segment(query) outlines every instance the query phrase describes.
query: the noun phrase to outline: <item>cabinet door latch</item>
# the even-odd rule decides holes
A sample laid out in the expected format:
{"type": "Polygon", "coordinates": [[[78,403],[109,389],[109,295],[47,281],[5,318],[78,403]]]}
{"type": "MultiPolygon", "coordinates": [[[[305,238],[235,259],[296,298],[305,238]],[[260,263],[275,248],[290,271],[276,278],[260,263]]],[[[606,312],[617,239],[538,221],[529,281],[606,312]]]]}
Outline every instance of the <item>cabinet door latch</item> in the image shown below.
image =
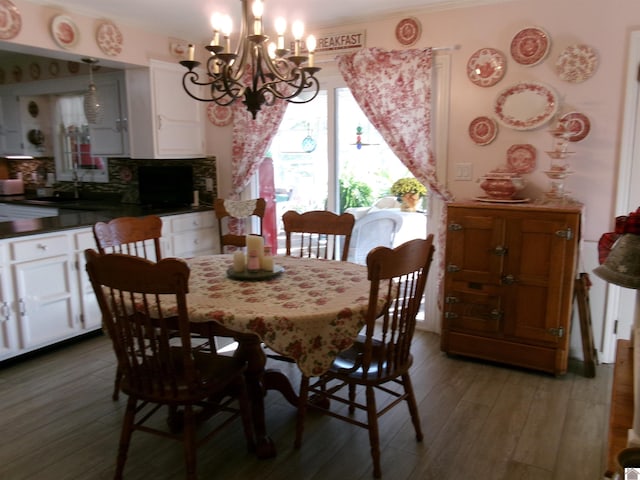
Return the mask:
{"type": "Polygon", "coordinates": [[[508,247],[506,247],[502,245],[497,245],[492,251],[493,254],[497,256],[506,256],[508,252],[508,247]]]}
{"type": "Polygon", "coordinates": [[[448,225],[448,229],[451,231],[459,231],[463,229],[462,225],[457,223],[451,223],[448,225]]]}
{"type": "Polygon", "coordinates": [[[453,312],[445,312],[444,314],[444,318],[447,319],[457,319],[459,315],[453,312]]]}
{"type": "Polygon", "coordinates": [[[571,228],[570,227],[564,230],[559,230],[555,232],[556,236],[569,240],[573,239],[573,232],[571,228]]]}
{"type": "Polygon", "coordinates": [[[461,270],[458,266],[453,264],[449,264],[448,266],[447,264],[446,271],[449,273],[453,273],[458,272],[461,270]]]}
{"type": "Polygon", "coordinates": [[[564,328],[562,327],[558,327],[560,328],[551,328],[546,331],[551,335],[559,338],[563,338],[564,336],[564,328]]]}
{"type": "Polygon", "coordinates": [[[456,304],[460,302],[459,298],[455,296],[446,296],[445,299],[445,303],[448,304],[456,304]]]}

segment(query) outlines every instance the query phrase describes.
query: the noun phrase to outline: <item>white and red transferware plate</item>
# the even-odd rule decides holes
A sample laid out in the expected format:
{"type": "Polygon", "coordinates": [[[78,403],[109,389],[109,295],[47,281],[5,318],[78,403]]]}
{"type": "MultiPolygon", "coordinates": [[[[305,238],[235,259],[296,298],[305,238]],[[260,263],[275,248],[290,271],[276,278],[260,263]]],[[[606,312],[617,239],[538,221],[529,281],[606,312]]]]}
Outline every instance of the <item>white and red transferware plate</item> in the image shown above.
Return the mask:
{"type": "Polygon", "coordinates": [[[490,144],[496,137],[498,129],[496,122],[492,118],[484,116],[479,116],[472,120],[469,126],[469,135],[472,141],[476,144],[482,146],[490,144]]]}
{"type": "Polygon", "coordinates": [[[467,63],[467,75],[473,84],[483,87],[489,87],[494,85],[503,78],[506,69],[505,66],[506,64],[504,56],[500,51],[492,48],[483,48],[476,51],[469,59],[467,63]]]}
{"type": "Polygon", "coordinates": [[[527,27],[515,34],[511,41],[510,50],[512,58],[518,63],[525,66],[532,66],[537,64],[544,60],[549,51],[551,42],[548,34],[542,29],[538,27],[527,27]]]}
{"type": "Polygon", "coordinates": [[[233,108],[230,106],[222,106],[212,102],[207,106],[207,116],[209,120],[213,125],[220,126],[225,126],[229,124],[232,120],[233,116],[233,108]]]}
{"type": "Polygon", "coordinates": [[[560,79],[573,83],[580,83],[590,78],[598,67],[599,60],[596,52],[592,47],[582,44],[578,44],[569,46],[559,55],[555,64],[555,69],[560,79]]]}
{"type": "Polygon", "coordinates": [[[518,130],[531,130],[546,124],[556,114],[558,107],[558,96],[552,88],[544,84],[533,82],[522,82],[505,89],[499,93],[495,100],[494,111],[497,120],[506,127],[518,130]]]}
{"type": "Polygon", "coordinates": [[[22,24],[21,15],[18,9],[11,0],[0,0],[0,40],[6,40],[14,38],[20,32],[22,24]]]}
{"type": "Polygon", "coordinates": [[[507,163],[512,171],[522,174],[532,173],[534,171],[536,164],[537,152],[535,147],[530,144],[514,144],[507,150],[507,163]]]}
{"type": "Polygon", "coordinates": [[[419,21],[412,17],[408,17],[401,20],[397,25],[395,31],[395,36],[399,43],[405,46],[410,46],[417,42],[421,34],[421,25],[419,21]]]}
{"type": "Polygon", "coordinates": [[[79,38],[78,30],[75,24],[71,19],[71,18],[65,15],[59,15],[54,17],[51,23],[51,35],[57,45],[62,48],[67,49],[74,47],[77,43],[79,38]]]}
{"type": "Polygon", "coordinates": [[[115,24],[109,21],[103,21],[98,27],[96,31],[96,41],[99,47],[105,55],[114,56],[119,55],[122,51],[123,35],[115,24]]]}
{"type": "Polygon", "coordinates": [[[570,112],[562,116],[559,121],[569,133],[568,140],[574,142],[580,141],[586,137],[590,131],[590,121],[586,115],[578,112],[570,112]]]}

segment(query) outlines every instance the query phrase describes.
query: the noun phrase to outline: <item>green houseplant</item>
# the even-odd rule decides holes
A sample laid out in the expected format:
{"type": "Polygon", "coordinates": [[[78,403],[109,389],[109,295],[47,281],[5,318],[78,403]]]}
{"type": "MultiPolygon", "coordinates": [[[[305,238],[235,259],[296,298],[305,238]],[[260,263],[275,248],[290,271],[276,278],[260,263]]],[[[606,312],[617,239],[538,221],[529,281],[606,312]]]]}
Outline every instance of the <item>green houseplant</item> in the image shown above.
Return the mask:
{"type": "Polygon", "coordinates": [[[418,203],[423,196],[427,194],[427,188],[416,179],[411,177],[412,178],[402,178],[395,181],[391,187],[390,191],[392,195],[396,196],[397,200],[401,203],[401,211],[415,211],[418,203]]]}

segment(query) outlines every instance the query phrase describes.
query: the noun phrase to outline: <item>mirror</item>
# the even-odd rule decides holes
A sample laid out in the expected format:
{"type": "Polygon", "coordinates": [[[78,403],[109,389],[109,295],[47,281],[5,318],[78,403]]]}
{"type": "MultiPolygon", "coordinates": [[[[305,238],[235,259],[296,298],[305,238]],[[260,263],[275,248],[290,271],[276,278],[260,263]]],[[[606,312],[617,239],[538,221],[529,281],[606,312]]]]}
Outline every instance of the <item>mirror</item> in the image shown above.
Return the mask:
{"type": "MultiPolygon", "coordinates": [[[[31,155],[36,158],[55,158],[56,181],[108,182],[108,165],[107,156],[122,156],[122,152],[114,152],[104,147],[113,145],[115,128],[110,123],[90,125],[84,116],[83,97],[89,86],[89,66],[77,61],[52,58],[38,55],[0,51],[0,97],[3,101],[2,109],[0,147],[5,147],[0,154],[17,153],[31,155]],[[14,112],[8,113],[17,96],[19,100],[14,112]],[[9,147],[8,132],[16,132],[9,147]],[[18,77],[11,72],[24,72],[18,77]]],[[[105,78],[104,98],[110,103],[114,90],[114,75],[122,75],[122,71],[116,68],[103,66],[94,66],[94,79],[100,92],[99,78],[105,78]]],[[[116,98],[117,106],[108,106],[119,110],[111,116],[120,117],[121,102],[116,98]]]]}

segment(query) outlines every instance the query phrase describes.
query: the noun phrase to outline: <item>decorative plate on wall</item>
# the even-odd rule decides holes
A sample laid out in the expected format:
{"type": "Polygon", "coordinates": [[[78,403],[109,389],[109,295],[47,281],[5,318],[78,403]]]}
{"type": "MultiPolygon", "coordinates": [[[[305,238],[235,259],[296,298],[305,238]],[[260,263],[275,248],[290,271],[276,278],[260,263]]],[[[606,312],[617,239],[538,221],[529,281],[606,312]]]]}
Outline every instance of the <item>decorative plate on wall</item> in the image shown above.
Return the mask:
{"type": "Polygon", "coordinates": [[[207,108],[207,116],[209,120],[213,125],[220,126],[225,126],[231,123],[233,116],[233,110],[231,106],[221,106],[213,102],[210,102],[207,108]]]}
{"type": "Polygon", "coordinates": [[[58,62],[54,60],[49,63],[49,65],[48,69],[49,73],[52,77],[56,77],[58,76],[60,67],[58,62]]]}
{"type": "Polygon", "coordinates": [[[578,112],[571,112],[563,115],[559,120],[559,121],[570,134],[567,140],[574,142],[580,141],[586,137],[590,131],[590,119],[585,115],[578,112]]]}
{"type": "Polygon", "coordinates": [[[599,60],[596,51],[588,45],[579,44],[569,46],[559,55],[555,64],[555,69],[560,79],[573,83],[580,83],[590,78],[598,67],[599,60]]]}
{"type": "Polygon", "coordinates": [[[0,85],[5,83],[6,79],[5,76],[5,70],[0,68],[0,85]]]}
{"type": "Polygon", "coordinates": [[[105,55],[114,56],[118,55],[122,52],[123,36],[117,26],[113,23],[109,21],[103,21],[98,27],[96,31],[96,41],[99,47],[105,55]]]}
{"type": "Polygon", "coordinates": [[[74,74],[79,72],[80,66],[79,62],[69,61],[67,63],[67,68],[69,72],[74,74]]]}
{"type": "Polygon", "coordinates": [[[421,32],[421,25],[419,21],[413,17],[409,17],[401,20],[397,25],[395,31],[395,36],[399,43],[405,46],[413,45],[420,38],[421,32]]]}
{"type": "Polygon", "coordinates": [[[469,126],[469,135],[472,141],[476,144],[482,146],[490,144],[496,137],[498,129],[496,122],[492,118],[485,116],[479,116],[472,120],[469,126]]]}
{"type": "Polygon", "coordinates": [[[56,44],[60,47],[66,49],[74,47],[78,43],[79,34],[76,25],[71,19],[71,18],[65,15],[59,15],[54,17],[51,23],[51,34],[56,44]]]}
{"type": "Polygon", "coordinates": [[[473,84],[483,87],[489,87],[494,85],[503,78],[506,68],[505,58],[501,52],[492,48],[483,48],[476,51],[469,59],[467,63],[467,75],[473,84]]]}
{"type": "Polygon", "coordinates": [[[30,75],[32,80],[37,80],[40,78],[41,72],[40,66],[38,63],[34,62],[32,63],[31,63],[29,67],[30,75]]]}
{"type": "Polygon", "coordinates": [[[510,147],[507,152],[507,164],[511,169],[511,170],[521,174],[527,174],[533,172],[535,168],[537,155],[536,148],[530,144],[515,144],[510,147]]]}
{"type": "Polygon", "coordinates": [[[552,88],[543,84],[534,82],[521,82],[502,91],[496,98],[494,106],[494,111],[497,120],[505,126],[517,130],[532,130],[545,124],[556,114],[558,107],[558,96],[552,88]]]}
{"type": "Polygon", "coordinates": [[[513,38],[511,42],[510,50],[512,58],[518,63],[525,66],[532,66],[537,64],[544,60],[548,53],[550,48],[550,37],[544,30],[538,27],[529,27],[519,31],[513,38]]]}
{"type": "Polygon", "coordinates": [[[14,38],[21,30],[21,16],[18,9],[11,0],[0,0],[0,39],[5,40],[14,38]]]}

